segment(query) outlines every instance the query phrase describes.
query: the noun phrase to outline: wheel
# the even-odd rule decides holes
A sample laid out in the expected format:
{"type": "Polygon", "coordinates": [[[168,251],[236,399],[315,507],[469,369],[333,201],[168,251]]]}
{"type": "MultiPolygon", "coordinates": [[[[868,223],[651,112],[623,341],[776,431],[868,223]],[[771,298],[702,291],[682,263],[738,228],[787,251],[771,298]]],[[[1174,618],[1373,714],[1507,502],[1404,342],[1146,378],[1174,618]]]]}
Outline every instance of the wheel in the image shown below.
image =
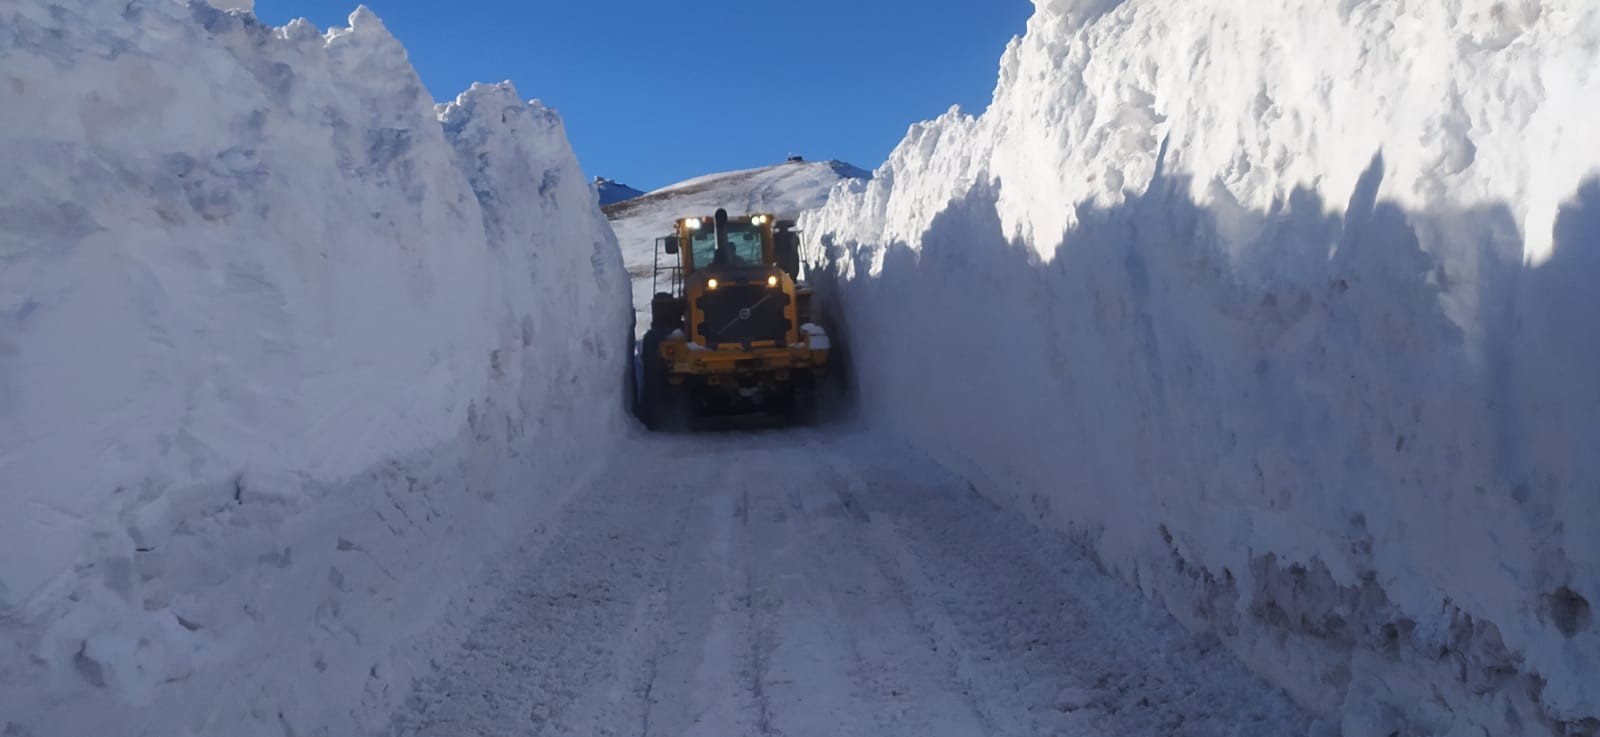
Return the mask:
{"type": "Polygon", "coordinates": [[[816,398],[811,382],[803,380],[796,380],[783,401],[783,409],[782,416],[787,427],[799,427],[808,426],[814,423],[816,418],[815,407],[816,398]]]}
{"type": "Polygon", "coordinates": [[[669,335],[673,330],[681,329],[683,324],[684,304],[682,300],[673,298],[670,293],[659,292],[652,296],[651,309],[651,330],[660,332],[662,336],[669,335]]]}
{"type": "Polygon", "coordinates": [[[664,335],[663,331],[651,328],[640,342],[641,385],[638,417],[647,428],[656,432],[685,432],[693,429],[692,399],[687,388],[673,386],[668,377],[667,366],[659,351],[664,335]]]}
{"type": "Polygon", "coordinates": [[[640,368],[637,404],[637,415],[641,422],[650,430],[658,430],[661,398],[666,389],[670,388],[665,372],[665,365],[658,352],[662,335],[657,329],[649,329],[639,344],[638,364],[640,368]]]}

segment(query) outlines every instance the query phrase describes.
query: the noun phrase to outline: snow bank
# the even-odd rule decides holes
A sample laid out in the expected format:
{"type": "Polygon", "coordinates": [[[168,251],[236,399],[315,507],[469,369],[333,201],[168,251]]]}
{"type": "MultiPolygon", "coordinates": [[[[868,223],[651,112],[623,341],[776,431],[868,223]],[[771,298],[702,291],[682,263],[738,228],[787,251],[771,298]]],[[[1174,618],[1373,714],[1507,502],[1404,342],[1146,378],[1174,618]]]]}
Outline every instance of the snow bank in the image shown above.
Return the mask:
{"type": "Polygon", "coordinates": [[[1214,630],[1255,667],[1328,716],[1322,734],[1592,734],[1600,721],[1600,502],[1600,289],[1600,142],[1589,123],[1600,114],[1600,11],[1585,0],[1405,3],[1039,1],[1026,35],[1006,49],[992,107],[976,119],[956,111],[914,127],[870,183],[844,186],[802,224],[813,240],[813,279],[832,286],[855,369],[861,413],[940,452],[992,493],[1078,534],[1113,570],[1138,583],[1194,627],[1214,630]]]}
{"type": "Polygon", "coordinates": [[[0,316],[0,732],[35,735],[356,733],[384,719],[425,652],[407,638],[428,628],[460,584],[553,504],[624,421],[620,397],[627,357],[628,284],[615,243],[552,111],[520,101],[509,85],[478,86],[436,110],[399,44],[364,7],[327,35],[300,21],[277,30],[203,3],[27,0],[0,8],[0,316]]]}

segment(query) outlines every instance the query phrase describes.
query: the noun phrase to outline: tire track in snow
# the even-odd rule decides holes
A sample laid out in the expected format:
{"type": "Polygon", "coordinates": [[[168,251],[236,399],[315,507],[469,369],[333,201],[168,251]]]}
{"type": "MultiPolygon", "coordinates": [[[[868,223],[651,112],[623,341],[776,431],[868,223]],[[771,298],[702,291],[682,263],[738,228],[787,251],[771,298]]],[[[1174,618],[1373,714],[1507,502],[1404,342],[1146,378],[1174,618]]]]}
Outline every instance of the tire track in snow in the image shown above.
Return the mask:
{"type": "Polygon", "coordinates": [[[740,495],[731,488],[729,468],[708,463],[710,474],[706,476],[681,535],[680,552],[670,571],[662,608],[658,611],[650,687],[644,733],[708,737],[732,733],[752,734],[757,726],[758,698],[730,685],[743,682],[745,635],[750,629],[750,617],[742,584],[747,578],[736,537],[743,526],[740,495]]]}
{"type": "Polygon", "coordinates": [[[952,651],[961,683],[969,684],[984,713],[995,719],[995,734],[1282,737],[1307,733],[1309,719],[1283,693],[1250,673],[1211,638],[1192,635],[1136,589],[1105,574],[1063,535],[1035,528],[1026,519],[970,493],[966,483],[910,449],[891,450],[865,438],[831,445],[867,474],[869,507],[877,518],[889,520],[906,546],[898,565],[924,608],[919,624],[943,651],[952,651]],[[870,457],[901,457],[895,466],[870,462],[870,457]]]}
{"type": "Polygon", "coordinates": [[[1062,536],[1045,531],[973,494],[966,482],[912,451],[864,433],[827,437],[808,432],[639,438],[622,462],[569,502],[554,540],[511,583],[503,605],[474,627],[467,647],[425,680],[389,734],[408,737],[576,735],[850,737],[898,737],[1181,735],[1196,737],[1304,734],[1306,717],[1213,644],[1188,634],[1135,590],[1103,574],[1062,536]]]}
{"type": "Polygon", "coordinates": [[[855,498],[864,490],[858,479],[827,462],[828,453],[814,440],[787,450],[783,456],[787,464],[768,466],[788,477],[787,489],[762,495],[773,514],[752,516],[772,521],[753,535],[752,567],[771,604],[762,611],[772,642],[763,684],[774,707],[773,732],[786,735],[908,735],[929,736],[986,734],[975,708],[950,678],[941,658],[911,626],[913,603],[877,561],[885,557],[870,516],[855,498]]]}
{"type": "Polygon", "coordinates": [[[517,736],[635,734],[644,700],[629,675],[618,671],[639,641],[654,644],[647,619],[640,616],[665,583],[675,545],[694,498],[697,479],[665,484],[644,463],[624,473],[605,473],[571,500],[554,526],[556,537],[507,584],[512,591],[472,629],[461,651],[439,665],[433,674],[416,685],[404,711],[396,715],[385,733],[399,737],[517,736]],[[593,722],[632,722],[625,730],[590,731],[593,722]]]}

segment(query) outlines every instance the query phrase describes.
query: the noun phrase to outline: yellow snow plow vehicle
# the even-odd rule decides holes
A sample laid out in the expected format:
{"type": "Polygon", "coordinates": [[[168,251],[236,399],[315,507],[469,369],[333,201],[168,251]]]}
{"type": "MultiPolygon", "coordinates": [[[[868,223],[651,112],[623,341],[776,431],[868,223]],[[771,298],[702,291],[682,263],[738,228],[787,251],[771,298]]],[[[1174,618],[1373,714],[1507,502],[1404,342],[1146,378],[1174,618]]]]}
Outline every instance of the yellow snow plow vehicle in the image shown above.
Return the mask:
{"type": "Polygon", "coordinates": [[[653,430],[697,429],[702,418],[719,415],[772,414],[793,422],[801,421],[813,403],[812,386],[826,371],[830,346],[827,332],[812,320],[812,291],[799,277],[799,235],[792,222],[762,212],[732,218],[721,208],[712,217],[688,217],[676,220],[672,234],[657,239],[650,327],[640,343],[638,415],[653,430]]]}

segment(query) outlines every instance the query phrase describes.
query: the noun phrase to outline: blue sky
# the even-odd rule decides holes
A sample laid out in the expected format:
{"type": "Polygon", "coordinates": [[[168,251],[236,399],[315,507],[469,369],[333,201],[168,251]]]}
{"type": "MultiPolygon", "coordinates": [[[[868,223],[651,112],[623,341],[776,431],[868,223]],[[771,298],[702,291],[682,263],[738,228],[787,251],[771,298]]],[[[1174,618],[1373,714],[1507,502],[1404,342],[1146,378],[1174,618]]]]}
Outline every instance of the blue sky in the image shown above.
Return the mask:
{"type": "MultiPolygon", "coordinates": [[[[448,100],[474,81],[513,81],[524,98],[538,98],[561,111],[584,170],[647,190],[706,173],[776,163],[792,152],[814,160],[838,158],[868,169],[879,165],[912,123],[939,115],[953,103],[979,113],[989,102],[1005,42],[1023,31],[1033,6],[1029,0],[707,0],[613,2],[585,0],[511,2],[484,0],[367,0],[405,46],[434,98],[448,100]]],[[[274,26],[304,16],[323,28],[344,23],[354,0],[256,0],[256,15],[274,26]]]]}

